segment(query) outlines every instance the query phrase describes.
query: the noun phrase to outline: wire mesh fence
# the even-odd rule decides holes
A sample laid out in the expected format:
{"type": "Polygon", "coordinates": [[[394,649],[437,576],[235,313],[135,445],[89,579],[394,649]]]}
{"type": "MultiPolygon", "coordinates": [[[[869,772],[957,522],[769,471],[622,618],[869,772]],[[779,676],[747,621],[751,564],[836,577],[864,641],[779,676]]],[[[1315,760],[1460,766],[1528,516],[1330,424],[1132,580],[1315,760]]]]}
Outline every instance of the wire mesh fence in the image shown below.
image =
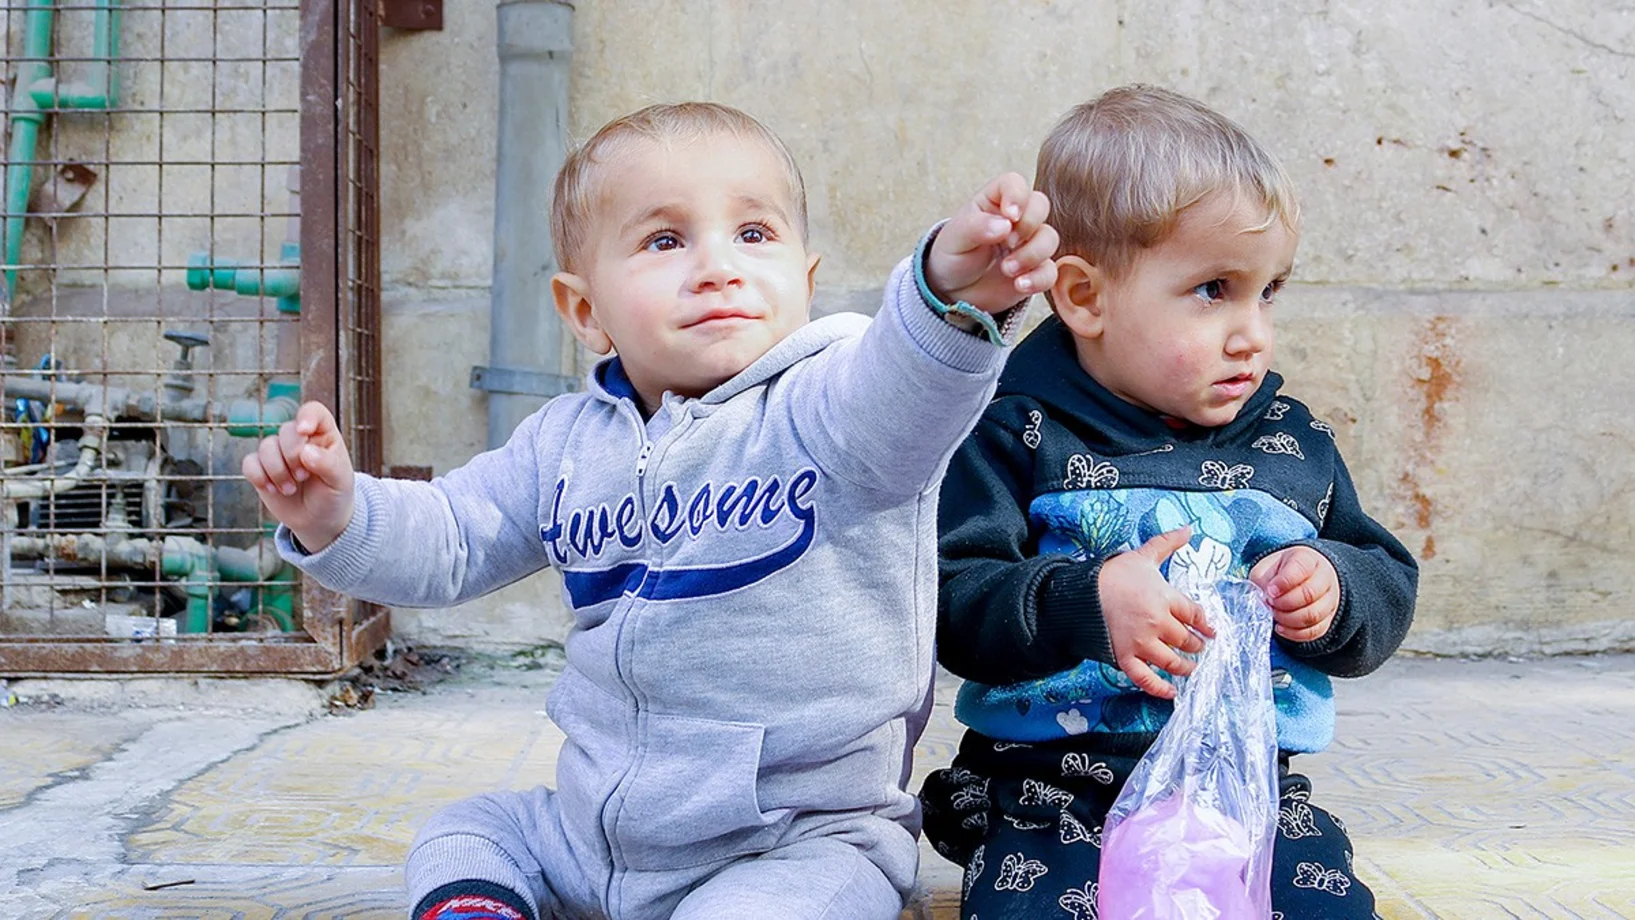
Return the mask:
{"type": "Polygon", "coordinates": [[[356,660],[359,621],[384,620],[302,582],[271,546],[271,524],[238,469],[242,455],[293,415],[304,394],[337,407],[362,459],[378,468],[378,262],[376,226],[374,4],[363,0],[324,2],[59,3],[11,0],[3,13],[7,72],[4,272],[0,295],[0,671],[150,670],[328,671],[356,660]]]}

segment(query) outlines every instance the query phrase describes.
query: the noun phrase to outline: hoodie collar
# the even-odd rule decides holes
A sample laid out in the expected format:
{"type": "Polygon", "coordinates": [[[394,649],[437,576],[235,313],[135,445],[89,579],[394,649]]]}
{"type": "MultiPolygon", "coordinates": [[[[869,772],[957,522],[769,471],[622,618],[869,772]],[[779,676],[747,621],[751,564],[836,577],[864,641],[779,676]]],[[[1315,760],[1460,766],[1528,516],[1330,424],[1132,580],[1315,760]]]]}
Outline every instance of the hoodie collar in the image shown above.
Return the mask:
{"type": "Polygon", "coordinates": [[[1228,441],[1254,427],[1281,387],[1282,377],[1268,370],[1261,385],[1240,410],[1234,420],[1219,428],[1176,427],[1162,416],[1133,405],[1105,388],[1080,366],[1070,330],[1055,316],[1050,316],[1016,347],[999,382],[997,396],[1018,395],[1029,397],[1051,408],[1058,419],[1073,419],[1093,430],[1100,431],[1114,441],[1132,445],[1180,440],[1213,442],[1228,441]]]}

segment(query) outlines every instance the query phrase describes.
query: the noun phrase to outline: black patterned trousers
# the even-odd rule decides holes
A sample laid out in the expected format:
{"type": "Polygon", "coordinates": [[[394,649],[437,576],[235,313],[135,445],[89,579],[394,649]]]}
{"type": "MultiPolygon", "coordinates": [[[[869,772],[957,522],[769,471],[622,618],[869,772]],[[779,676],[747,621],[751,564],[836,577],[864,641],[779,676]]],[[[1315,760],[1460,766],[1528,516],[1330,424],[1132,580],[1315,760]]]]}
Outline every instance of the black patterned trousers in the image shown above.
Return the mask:
{"type": "MultiPolygon", "coordinates": [[[[961,920],[1095,920],[1103,821],[1138,758],[1101,756],[1044,745],[1013,745],[968,732],[952,767],[930,774],[921,792],[925,833],[939,853],[964,867],[961,920]]],[[[1369,920],[1376,917],[1373,895],[1352,871],[1352,846],[1342,823],[1309,801],[1312,786],[1305,776],[1284,771],[1280,780],[1280,813],[1273,857],[1272,892],[1274,920],[1369,920]]]]}

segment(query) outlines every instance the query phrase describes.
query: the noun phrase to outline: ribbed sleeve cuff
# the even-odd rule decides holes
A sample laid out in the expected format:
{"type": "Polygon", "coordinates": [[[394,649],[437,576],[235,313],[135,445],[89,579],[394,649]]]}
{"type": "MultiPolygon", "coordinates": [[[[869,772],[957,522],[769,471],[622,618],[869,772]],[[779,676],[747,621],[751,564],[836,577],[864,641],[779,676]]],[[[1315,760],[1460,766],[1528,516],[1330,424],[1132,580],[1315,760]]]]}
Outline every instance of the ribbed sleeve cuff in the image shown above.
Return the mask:
{"type": "Polygon", "coordinates": [[[287,526],[281,524],[275,534],[275,543],[282,557],[333,590],[345,592],[352,586],[359,584],[375,565],[384,531],[386,506],[380,483],[364,473],[355,477],[353,513],[347,527],[335,541],[318,552],[308,553],[295,542],[294,536],[287,526]]]}
{"type": "MultiPolygon", "coordinates": [[[[412,903],[418,908],[430,893],[453,883],[472,881],[488,882],[527,898],[533,890],[528,878],[503,848],[486,838],[472,834],[450,834],[422,842],[411,852],[404,869],[405,879],[412,903]]],[[[529,902],[528,906],[533,916],[538,916],[537,906],[529,902]]]]}
{"type": "Polygon", "coordinates": [[[917,277],[916,266],[940,225],[930,232],[912,256],[900,263],[892,273],[887,292],[891,312],[899,317],[910,338],[922,351],[942,364],[966,373],[981,373],[1003,363],[1007,351],[982,335],[956,327],[938,313],[924,295],[917,277]]]}
{"type": "Polygon", "coordinates": [[[911,340],[930,357],[947,366],[966,373],[981,373],[1003,362],[1005,350],[982,337],[956,327],[934,312],[921,296],[908,259],[892,274],[896,284],[892,299],[893,311],[905,328],[911,340]]]}
{"type": "Polygon", "coordinates": [[[1036,634],[1043,650],[1060,650],[1063,658],[1114,663],[1114,657],[1099,600],[1099,573],[1101,562],[1070,562],[1051,569],[1044,575],[1036,595],[1036,634]]]}

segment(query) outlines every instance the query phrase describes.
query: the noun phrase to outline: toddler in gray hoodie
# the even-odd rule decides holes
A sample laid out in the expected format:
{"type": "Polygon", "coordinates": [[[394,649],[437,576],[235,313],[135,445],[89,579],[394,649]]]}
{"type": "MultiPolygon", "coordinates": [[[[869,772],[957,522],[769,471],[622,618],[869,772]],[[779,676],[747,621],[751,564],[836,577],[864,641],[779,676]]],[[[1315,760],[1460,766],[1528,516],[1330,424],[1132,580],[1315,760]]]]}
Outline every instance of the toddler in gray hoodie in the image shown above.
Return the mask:
{"type": "Polygon", "coordinates": [[[925,240],[890,276],[878,316],[808,317],[818,257],[807,250],[805,195],[799,170],[782,142],[755,119],[722,105],[694,103],[650,107],[612,122],[570,155],[557,180],[551,223],[561,272],[552,280],[556,309],[581,343],[603,356],[579,392],[554,399],[519,426],[507,444],[428,484],[355,474],[332,414],[315,402],[244,460],[244,473],[277,519],[283,554],[329,588],[383,604],[449,607],[551,566],[560,572],[574,623],[547,711],[565,734],[555,789],[483,794],[443,810],[420,832],[405,867],[414,918],[895,918],[916,878],[919,807],[904,785],[931,700],[936,596],[935,526],[938,484],[950,455],[989,401],[1022,300],[1055,280],[1047,201],[1015,173],[999,177],[925,240]]]}

